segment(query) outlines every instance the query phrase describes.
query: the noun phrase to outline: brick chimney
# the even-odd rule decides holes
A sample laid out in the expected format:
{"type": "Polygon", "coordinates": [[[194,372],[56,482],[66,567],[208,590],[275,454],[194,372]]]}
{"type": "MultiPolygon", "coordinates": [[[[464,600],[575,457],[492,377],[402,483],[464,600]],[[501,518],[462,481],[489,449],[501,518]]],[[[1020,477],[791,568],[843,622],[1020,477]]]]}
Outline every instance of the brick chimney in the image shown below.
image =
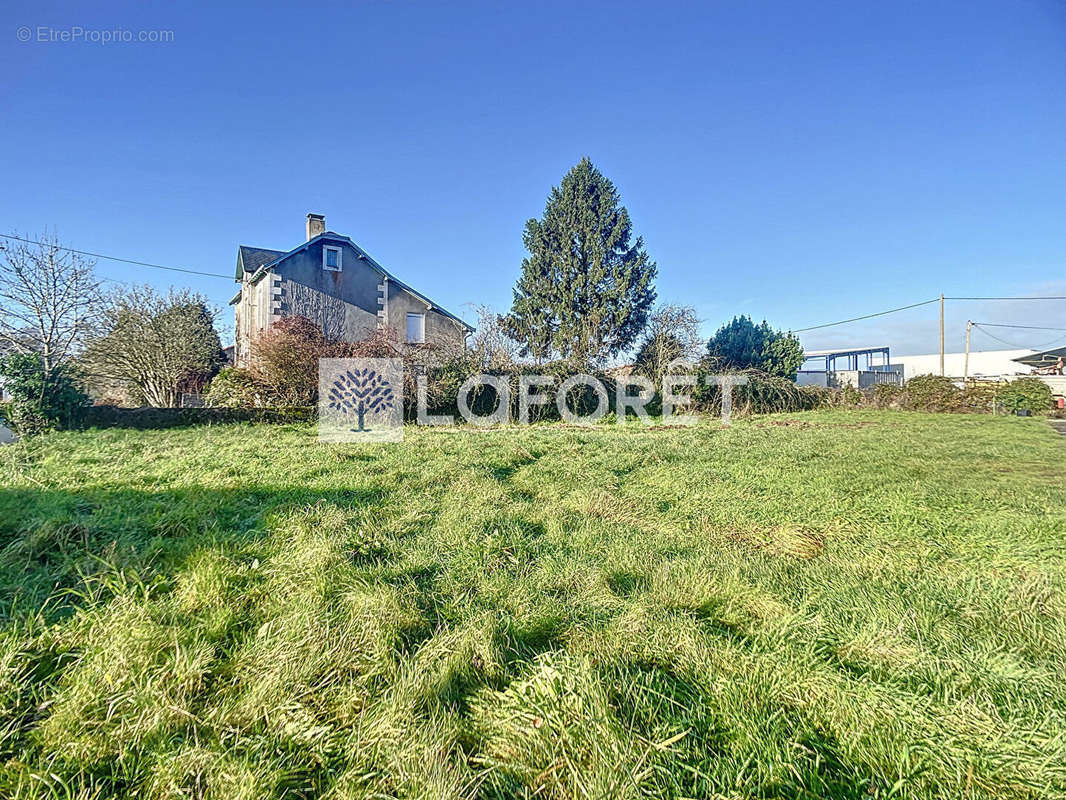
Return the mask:
{"type": "Polygon", "coordinates": [[[306,221],[306,237],[308,241],[317,236],[325,232],[325,218],[323,214],[308,213],[306,221]]]}

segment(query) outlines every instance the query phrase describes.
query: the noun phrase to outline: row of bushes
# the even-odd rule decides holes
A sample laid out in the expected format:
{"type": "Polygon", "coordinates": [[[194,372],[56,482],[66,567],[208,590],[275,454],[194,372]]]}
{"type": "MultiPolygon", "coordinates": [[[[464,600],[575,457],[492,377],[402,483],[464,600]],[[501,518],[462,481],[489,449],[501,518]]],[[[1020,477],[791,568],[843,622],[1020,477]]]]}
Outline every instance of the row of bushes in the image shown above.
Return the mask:
{"type": "MultiPolygon", "coordinates": [[[[313,407],[208,408],[128,408],[109,405],[86,406],[80,410],[73,422],[61,427],[100,428],[156,429],[239,422],[286,424],[315,421],[317,410],[313,407]]],[[[26,425],[21,422],[18,405],[14,403],[0,403],[0,423],[8,424],[14,430],[22,435],[34,435],[56,426],[26,425]]]]}
{"type": "MultiPolygon", "coordinates": [[[[990,412],[995,407],[1010,411],[1026,409],[1038,414],[1052,408],[1052,396],[1046,384],[1032,377],[999,384],[971,384],[960,390],[949,379],[931,375],[914,378],[904,386],[881,384],[865,392],[849,387],[837,389],[797,385],[790,380],[755,371],[741,373],[748,381],[732,389],[733,412],[739,416],[830,408],[866,407],[936,412],[990,412]]],[[[260,390],[242,370],[226,370],[217,377],[220,387],[212,386],[216,403],[225,391],[233,404],[201,409],[92,409],[86,422],[92,426],[155,427],[232,421],[293,422],[314,419],[313,407],[263,406],[260,390]]],[[[470,373],[460,364],[451,362],[424,372],[429,386],[427,409],[433,415],[449,415],[459,420],[458,391],[470,373]]],[[[508,382],[511,420],[519,418],[520,375],[538,375],[553,378],[551,391],[576,372],[563,361],[487,373],[508,382]]],[[[721,414],[722,389],[707,383],[700,372],[698,384],[691,392],[693,411],[710,415],[721,414]]],[[[581,383],[567,395],[567,407],[578,416],[592,413],[600,401],[594,389],[581,383]]],[[[468,395],[469,406],[475,415],[490,415],[498,406],[498,397],[492,386],[480,386],[468,395]]],[[[617,409],[617,394],[626,379],[600,373],[592,375],[605,387],[610,411],[617,409]]],[[[554,402],[529,406],[529,417],[532,422],[558,421],[561,416],[554,402]]],[[[405,390],[404,417],[414,422],[417,412],[414,378],[405,390]]],[[[662,413],[661,396],[657,393],[645,408],[653,417],[662,413]]]]}
{"type": "Polygon", "coordinates": [[[1035,377],[1024,377],[1008,382],[971,382],[960,389],[947,377],[927,375],[913,378],[903,386],[887,384],[877,385],[869,395],[868,402],[875,407],[937,412],[965,412],[984,413],[1002,409],[1008,412],[1024,410],[1033,413],[1045,413],[1053,408],[1053,395],[1047,384],[1035,377]]]}
{"type": "MultiPolygon", "coordinates": [[[[989,412],[995,409],[1041,413],[1052,409],[1052,395],[1046,384],[1035,378],[1021,378],[1008,383],[972,383],[960,390],[950,379],[931,375],[913,378],[903,386],[881,384],[863,393],[849,387],[841,389],[801,386],[783,378],[752,371],[741,373],[748,383],[733,388],[733,410],[738,415],[790,412],[835,407],[866,407],[936,412],[989,412]]],[[[267,404],[260,385],[244,370],[231,369],[222,371],[209,390],[211,407],[178,409],[148,408],[132,409],[98,405],[81,409],[74,426],[154,429],[229,422],[291,423],[314,421],[315,407],[267,404]]],[[[478,373],[470,364],[450,362],[423,371],[430,388],[427,406],[430,414],[448,414],[459,420],[458,390],[469,375],[478,373]]],[[[554,379],[550,392],[576,371],[562,362],[490,372],[509,383],[511,419],[518,419],[520,375],[538,374],[554,379]]],[[[721,388],[708,384],[700,373],[698,385],[691,390],[694,412],[714,415],[721,413],[721,388]]],[[[567,406],[577,415],[590,414],[601,400],[594,389],[583,384],[575,387],[567,397],[567,406]]],[[[484,385],[470,394],[468,403],[475,414],[488,415],[496,409],[498,401],[494,388],[484,385]]],[[[605,387],[611,412],[617,408],[617,394],[625,379],[602,373],[594,375],[605,387]]],[[[558,421],[561,417],[554,402],[530,406],[530,420],[536,422],[558,421]]],[[[38,424],[21,425],[18,410],[0,407],[0,415],[22,434],[38,432],[38,424]]],[[[414,378],[405,390],[405,418],[411,422],[417,417],[414,378]]],[[[662,413],[661,397],[658,393],[646,407],[652,416],[662,413]]]]}
{"type": "MultiPolygon", "coordinates": [[[[791,380],[755,371],[740,373],[747,378],[747,384],[732,387],[733,412],[739,415],[808,410],[828,405],[832,399],[828,390],[797,386],[791,380]]],[[[495,375],[508,379],[512,419],[518,419],[520,389],[519,374],[553,377],[555,385],[548,387],[554,401],[554,389],[576,372],[563,361],[531,368],[527,366],[495,375]]],[[[696,370],[697,384],[693,387],[677,387],[674,393],[691,395],[692,400],[691,410],[698,413],[717,414],[721,412],[722,389],[705,381],[705,371],[696,370]]],[[[596,389],[580,383],[567,395],[566,405],[574,414],[583,415],[592,413],[601,401],[596,389]]],[[[457,414],[458,391],[466,376],[455,376],[438,387],[436,408],[431,408],[431,413],[457,414]]],[[[617,400],[620,390],[634,396],[638,389],[627,386],[627,378],[597,372],[594,376],[606,390],[609,410],[614,411],[618,406],[617,400]]],[[[472,412],[479,414],[489,414],[498,406],[496,392],[489,386],[473,392],[469,401],[472,412]]],[[[561,413],[553,402],[530,408],[530,421],[558,421],[561,413]]],[[[657,391],[644,408],[651,416],[662,414],[662,395],[657,391]]]]}
{"type": "MultiPolygon", "coordinates": [[[[560,361],[537,365],[514,365],[509,368],[481,369],[480,365],[463,358],[454,358],[408,371],[404,394],[404,417],[410,421],[417,417],[417,375],[423,376],[426,383],[426,407],[429,414],[459,416],[459,390],[468,377],[481,373],[507,382],[511,418],[518,418],[522,375],[550,377],[553,383],[545,390],[552,392],[552,402],[529,406],[530,421],[559,421],[560,413],[554,402],[554,389],[570,377],[581,372],[568,362],[560,361]]],[[[806,410],[837,404],[835,391],[813,387],[800,387],[790,380],[755,371],[741,373],[748,383],[733,388],[733,408],[737,414],[765,413],[806,410]]],[[[253,371],[230,367],[222,371],[211,384],[206,395],[207,404],[212,407],[258,408],[278,401],[253,371]]],[[[721,388],[705,383],[703,369],[697,372],[698,384],[690,391],[695,411],[718,414],[721,408],[721,388]]],[[[578,416],[592,413],[600,401],[597,390],[580,383],[567,395],[567,407],[578,416]]],[[[498,394],[492,386],[479,385],[466,398],[473,413],[482,416],[491,414],[498,407],[498,394]]],[[[602,371],[591,374],[604,386],[611,411],[617,408],[617,394],[626,380],[602,371]]],[[[662,412],[662,398],[658,392],[645,408],[652,416],[662,412]]]]}
{"type": "MultiPolygon", "coordinates": [[[[565,360],[535,366],[517,363],[481,341],[471,348],[445,349],[429,346],[411,347],[400,344],[388,330],[378,330],[360,343],[327,340],[315,323],[300,317],[286,318],[253,341],[252,369],[229,368],[214,378],[205,396],[209,406],[246,408],[276,405],[307,405],[316,402],[319,358],[328,357],[400,358],[404,363],[404,415],[409,421],[416,417],[416,375],[424,378],[429,413],[458,416],[458,391],[467,377],[483,372],[508,381],[512,418],[518,417],[520,376],[532,374],[551,377],[556,385],[586,369],[565,360]]],[[[838,390],[798,386],[789,379],[753,370],[737,373],[747,378],[747,384],[733,388],[733,407],[738,414],[800,411],[822,407],[867,406],[937,411],[984,411],[1000,405],[1009,410],[1027,408],[1035,412],[1050,409],[1051,395],[1045,384],[1033,378],[1000,385],[979,384],[960,391],[949,379],[932,376],[915,377],[904,387],[881,385],[865,393],[849,387],[838,390]]],[[[721,410],[721,389],[703,380],[709,368],[705,363],[696,368],[700,381],[692,392],[695,410],[716,415],[721,410]]],[[[595,408],[600,399],[590,387],[580,385],[571,393],[567,403],[575,413],[584,414],[595,408]]],[[[494,389],[484,386],[469,399],[472,410],[479,415],[491,414],[499,402],[494,389]]],[[[610,408],[614,409],[620,379],[606,373],[594,374],[607,390],[610,408]]],[[[561,417],[554,403],[531,407],[533,421],[552,421],[561,417]]],[[[657,396],[646,408],[653,415],[661,413],[661,398],[657,396]]]]}
{"type": "MultiPolygon", "coordinates": [[[[508,381],[512,419],[518,416],[520,376],[527,375],[551,376],[556,386],[575,374],[587,372],[587,368],[565,360],[536,365],[518,363],[488,342],[478,340],[470,349],[429,346],[409,347],[398,342],[389,330],[377,330],[364,341],[352,343],[328,340],[314,323],[298,316],[284,319],[252,342],[252,368],[225,368],[213,379],[204,396],[208,406],[250,408],[275,405],[304,405],[316,402],[318,381],[318,359],[334,357],[397,358],[403,360],[405,377],[404,394],[405,417],[410,421],[417,416],[417,375],[425,379],[427,408],[431,414],[458,416],[458,391],[468,377],[482,373],[508,381]]],[[[739,414],[802,410],[826,404],[832,396],[824,390],[800,387],[787,379],[754,371],[746,373],[750,384],[734,389],[734,405],[739,414]]],[[[595,390],[581,385],[570,394],[567,404],[574,413],[583,414],[593,411],[599,401],[595,390]]],[[[720,389],[701,383],[692,393],[697,409],[715,413],[720,407],[720,389]]],[[[481,387],[468,399],[473,412],[479,415],[491,414],[499,402],[492,387],[481,387]]],[[[603,371],[593,374],[607,390],[610,409],[615,409],[619,378],[603,371]]],[[[530,407],[532,421],[554,421],[561,417],[554,403],[530,407]]],[[[661,413],[661,400],[657,396],[646,408],[653,416],[661,413]]]]}
{"type": "MultiPolygon", "coordinates": [[[[1053,396],[1048,386],[1037,378],[1027,377],[1000,383],[972,383],[960,390],[949,378],[929,375],[913,378],[904,385],[882,384],[864,392],[852,387],[837,389],[798,385],[790,380],[756,371],[737,373],[747,378],[746,384],[732,387],[733,412],[742,415],[791,412],[817,409],[866,407],[933,412],[954,412],[989,413],[995,410],[1011,412],[1026,410],[1032,413],[1045,413],[1053,408],[1053,396]]],[[[717,416],[721,411],[722,390],[719,386],[707,384],[702,369],[697,371],[699,382],[691,392],[693,411],[717,416]]],[[[459,377],[438,390],[438,403],[430,412],[456,414],[456,395],[463,378],[459,377]]],[[[568,397],[568,407],[577,414],[589,413],[599,400],[591,389],[581,386],[568,397]]],[[[495,392],[489,389],[469,401],[475,413],[490,414],[497,402],[495,392]]],[[[615,409],[619,379],[603,374],[596,376],[606,387],[611,409],[615,409]]],[[[536,374],[551,375],[560,382],[570,375],[563,364],[537,368],[536,374]]],[[[536,409],[533,420],[558,420],[559,414],[553,403],[536,409]]],[[[512,417],[517,417],[518,377],[509,373],[512,417]]],[[[650,414],[659,415],[663,409],[659,393],[646,407],[650,414]]],[[[413,400],[406,417],[414,419],[413,400]]]]}
{"type": "MultiPolygon", "coordinates": [[[[757,371],[749,370],[737,374],[747,379],[747,384],[732,387],[732,402],[734,413],[741,415],[801,411],[837,405],[837,391],[811,386],[798,386],[791,380],[757,371]]],[[[716,415],[721,413],[722,389],[716,385],[707,385],[702,379],[693,394],[694,406],[698,412],[716,415]]]]}

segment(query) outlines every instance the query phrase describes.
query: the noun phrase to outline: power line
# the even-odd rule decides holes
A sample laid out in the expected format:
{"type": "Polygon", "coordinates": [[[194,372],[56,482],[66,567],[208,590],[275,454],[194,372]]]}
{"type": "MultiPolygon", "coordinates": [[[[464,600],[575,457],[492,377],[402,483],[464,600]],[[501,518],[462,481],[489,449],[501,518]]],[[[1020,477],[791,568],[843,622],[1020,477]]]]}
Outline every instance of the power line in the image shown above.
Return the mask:
{"type": "MultiPolygon", "coordinates": [[[[857,317],[799,329],[792,329],[793,333],[806,332],[886,315],[938,302],[941,298],[934,299],[857,317]]],[[[1066,300],[1066,296],[999,297],[951,297],[945,296],[943,300],[967,300],[971,301],[1000,300],[1022,301],[1029,300],[1066,300]]],[[[1039,328],[1050,330],[1066,330],[1066,328],[1039,328]]],[[[1025,326],[1005,326],[1001,327],[1027,327],[1025,326]]]]}
{"type": "MultiPolygon", "coordinates": [[[[230,280],[232,276],[158,264],[92,252],[63,246],[48,242],[43,242],[8,234],[0,234],[0,237],[25,243],[51,247],[80,255],[155,269],[230,280]]],[[[843,320],[792,330],[793,333],[806,332],[878,317],[927,305],[940,301],[941,297],[929,300],[843,320]]],[[[944,297],[943,300],[979,301],[1066,300],[1066,296],[1037,296],[1033,297],[944,297]]],[[[1011,327],[1022,328],[1034,326],[1020,326],[998,325],[996,327],[1011,327]]],[[[1066,330],[1062,328],[1038,328],[1049,330],[1066,330]]],[[[985,331],[986,335],[993,335],[985,331]]]]}
{"type": "Polygon", "coordinates": [[[1060,327],[1034,326],[1010,324],[984,323],[973,322],[972,324],[988,327],[999,327],[1023,329],[1036,330],[1066,331],[1066,328],[1060,327]]]}
{"type": "Polygon", "coordinates": [[[793,333],[805,332],[872,318],[894,313],[938,302],[940,302],[940,297],[900,307],[857,317],[810,327],[799,329],[792,329],[793,333]]]}
{"type": "Polygon", "coordinates": [[[988,331],[983,329],[983,327],[975,323],[973,327],[977,329],[986,335],[995,340],[1010,347],[1018,349],[1029,349],[1015,343],[1007,341],[996,335],[988,331]]]}
{"type": "Polygon", "coordinates": [[[1066,300],[1066,296],[1032,296],[1028,297],[945,297],[944,300],[981,301],[1017,301],[1040,300],[1066,300]]]}
{"type": "MultiPolygon", "coordinates": [[[[1008,341],[984,329],[984,326],[977,323],[973,323],[974,327],[982,331],[985,335],[990,337],[1001,343],[1017,349],[1025,349],[1040,350],[1045,349],[1054,344],[1066,338],[1066,335],[1036,346],[1027,346],[1008,341]]],[[[1052,329],[1055,330],[1062,330],[1060,329],[1052,329]]]]}
{"type": "Polygon", "coordinates": [[[189,269],[169,266],[118,257],[65,247],[48,242],[42,242],[6,234],[0,234],[4,238],[41,246],[54,247],[58,249],[81,255],[156,269],[217,278],[232,280],[232,276],[189,269]]]}

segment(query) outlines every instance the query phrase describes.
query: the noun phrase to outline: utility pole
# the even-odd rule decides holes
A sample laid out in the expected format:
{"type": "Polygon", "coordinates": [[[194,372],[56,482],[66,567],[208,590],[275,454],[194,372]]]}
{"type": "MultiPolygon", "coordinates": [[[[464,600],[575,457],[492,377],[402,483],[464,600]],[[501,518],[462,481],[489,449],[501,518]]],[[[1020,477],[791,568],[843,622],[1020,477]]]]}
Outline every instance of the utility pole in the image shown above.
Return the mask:
{"type": "Polygon", "coordinates": [[[964,371],[964,383],[968,376],[968,368],[970,349],[972,322],[968,320],[966,327],[965,348],[964,371]]]}
{"type": "Polygon", "coordinates": [[[945,376],[945,341],[944,318],[944,296],[942,292],[939,298],[939,309],[940,313],[939,317],[940,369],[940,375],[945,376]]]}

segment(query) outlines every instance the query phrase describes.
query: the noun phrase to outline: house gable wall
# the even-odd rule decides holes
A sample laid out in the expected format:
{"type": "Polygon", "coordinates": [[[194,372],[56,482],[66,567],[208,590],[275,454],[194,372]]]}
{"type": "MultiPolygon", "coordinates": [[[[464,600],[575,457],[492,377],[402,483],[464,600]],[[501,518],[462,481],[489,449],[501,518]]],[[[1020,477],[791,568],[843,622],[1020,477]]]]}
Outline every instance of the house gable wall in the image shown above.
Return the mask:
{"type": "Polygon", "coordinates": [[[328,337],[352,342],[365,338],[377,326],[378,292],[379,273],[364,260],[360,259],[358,251],[347,244],[320,241],[290,256],[274,269],[281,278],[280,305],[279,314],[284,317],[300,315],[319,322],[328,337]],[[342,267],[340,272],[323,269],[322,254],[324,244],[342,247],[342,267]]]}
{"type": "Polygon", "coordinates": [[[426,302],[390,280],[388,287],[388,325],[395,333],[399,342],[406,342],[406,313],[425,313],[425,341],[431,343],[446,344],[454,346],[462,345],[465,340],[465,331],[451,318],[428,306],[426,302]]]}
{"type": "Polygon", "coordinates": [[[425,338],[427,342],[459,346],[465,342],[465,330],[452,318],[428,307],[426,302],[392,280],[388,280],[348,243],[334,240],[316,242],[286,258],[254,284],[247,280],[243,284],[242,296],[237,306],[236,359],[239,366],[249,364],[251,340],[261,332],[270,328],[274,321],[282,317],[303,316],[320,324],[328,337],[344,341],[358,341],[367,338],[378,326],[387,324],[401,344],[406,341],[406,313],[411,312],[425,313],[425,338]],[[340,271],[325,270],[323,266],[323,245],[342,247],[342,267],[340,271]]]}
{"type": "MultiPolygon", "coordinates": [[[[286,282],[300,286],[317,293],[340,299],[376,316],[379,274],[369,263],[359,258],[359,252],[346,243],[319,241],[288,257],[274,269],[286,282]],[[342,271],[325,270],[323,266],[323,245],[340,246],[342,250],[342,271]]],[[[285,316],[301,313],[295,310],[287,310],[285,316]]],[[[302,301],[294,298],[292,302],[298,305],[302,301]]]]}
{"type": "Polygon", "coordinates": [[[272,320],[271,298],[275,290],[276,282],[269,280],[269,275],[254,285],[247,280],[243,281],[241,296],[235,310],[235,349],[234,354],[235,364],[239,366],[247,366],[249,362],[251,340],[260,332],[270,327],[272,320]]]}

